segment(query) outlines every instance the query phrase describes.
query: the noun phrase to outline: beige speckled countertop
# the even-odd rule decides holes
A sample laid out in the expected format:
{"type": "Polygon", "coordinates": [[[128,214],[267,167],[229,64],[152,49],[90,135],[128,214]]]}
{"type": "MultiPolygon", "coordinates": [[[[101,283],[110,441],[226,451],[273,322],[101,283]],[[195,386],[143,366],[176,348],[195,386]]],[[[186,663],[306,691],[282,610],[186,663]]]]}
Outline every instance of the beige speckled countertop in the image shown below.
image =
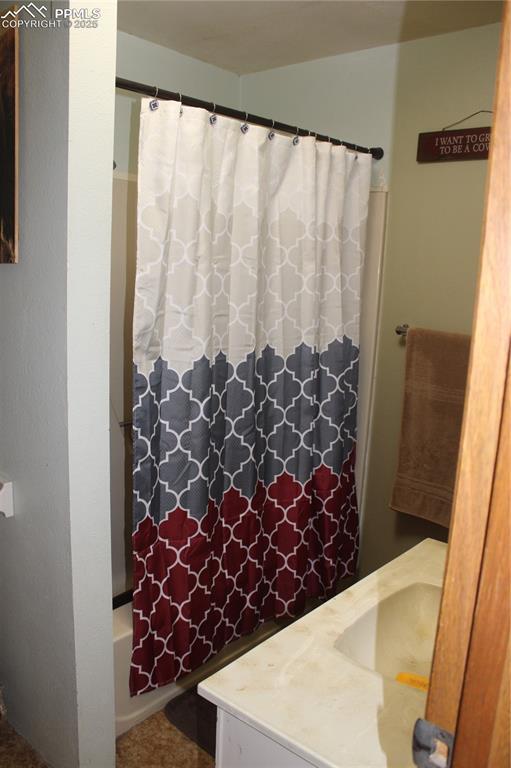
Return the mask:
{"type": "MultiPolygon", "coordinates": [[[[441,587],[445,564],[446,544],[427,539],[250,651],[200,684],[198,690],[202,696],[315,765],[333,768],[407,768],[412,765],[411,742],[414,721],[424,714],[426,694],[359,664],[339,649],[339,637],[362,616],[393,594],[416,583],[441,587]]],[[[374,628],[374,642],[376,648],[378,625],[376,620],[374,628]]]]}

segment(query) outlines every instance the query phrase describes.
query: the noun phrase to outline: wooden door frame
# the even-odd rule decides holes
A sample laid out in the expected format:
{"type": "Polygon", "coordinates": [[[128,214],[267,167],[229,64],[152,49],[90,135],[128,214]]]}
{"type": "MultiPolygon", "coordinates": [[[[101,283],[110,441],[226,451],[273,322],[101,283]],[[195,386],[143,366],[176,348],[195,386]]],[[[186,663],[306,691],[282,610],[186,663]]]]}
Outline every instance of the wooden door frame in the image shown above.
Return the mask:
{"type": "Polygon", "coordinates": [[[473,766],[509,766],[509,689],[510,605],[510,531],[511,405],[511,372],[508,360],[508,373],[492,497],[479,586],[457,723],[453,762],[453,768],[469,768],[473,766]]]}
{"type": "MultiPolygon", "coordinates": [[[[501,492],[491,500],[495,487],[495,472],[500,446],[511,330],[511,28],[510,0],[505,1],[495,103],[495,117],[491,143],[479,281],[474,320],[466,397],[445,576],[425,718],[455,735],[459,719],[476,609],[483,610],[485,595],[480,586],[495,576],[495,561],[488,569],[488,558],[485,579],[481,579],[485,550],[505,535],[505,521],[509,514],[509,502],[501,492]],[[504,527],[495,538],[495,525],[504,527]]],[[[464,762],[463,768],[471,765],[480,767],[482,763],[464,762]]]]}

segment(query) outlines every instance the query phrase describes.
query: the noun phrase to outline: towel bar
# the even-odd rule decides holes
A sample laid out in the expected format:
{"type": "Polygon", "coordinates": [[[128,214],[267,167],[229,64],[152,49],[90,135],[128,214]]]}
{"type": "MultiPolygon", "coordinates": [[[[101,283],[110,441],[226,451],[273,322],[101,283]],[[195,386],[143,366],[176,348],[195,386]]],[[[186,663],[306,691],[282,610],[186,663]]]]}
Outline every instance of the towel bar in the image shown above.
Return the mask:
{"type": "Polygon", "coordinates": [[[405,339],[406,339],[407,333],[409,328],[409,324],[403,324],[401,325],[397,325],[395,329],[395,333],[405,339]]]}

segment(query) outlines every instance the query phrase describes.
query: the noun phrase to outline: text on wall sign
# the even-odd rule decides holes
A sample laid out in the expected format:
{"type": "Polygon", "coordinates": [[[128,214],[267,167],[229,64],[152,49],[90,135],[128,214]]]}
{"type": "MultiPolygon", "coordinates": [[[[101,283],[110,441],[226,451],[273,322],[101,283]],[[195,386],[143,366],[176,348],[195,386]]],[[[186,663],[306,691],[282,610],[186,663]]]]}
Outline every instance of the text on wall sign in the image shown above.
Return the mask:
{"type": "Polygon", "coordinates": [[[488,158],[491,135],[491,126],[465,129],[423,133],[419,133],[417,152],[417,162],[425,163],[484,159],[488,158]]]}

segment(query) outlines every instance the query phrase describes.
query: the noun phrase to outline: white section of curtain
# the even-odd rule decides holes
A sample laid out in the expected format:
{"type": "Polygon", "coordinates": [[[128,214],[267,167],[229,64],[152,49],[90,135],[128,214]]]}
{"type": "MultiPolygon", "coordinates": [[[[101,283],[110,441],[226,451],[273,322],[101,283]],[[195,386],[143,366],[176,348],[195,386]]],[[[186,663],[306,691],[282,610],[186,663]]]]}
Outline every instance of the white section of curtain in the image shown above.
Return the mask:
{"type": "Polygon", "coordinates": [[[274,134],[271,139],[267,129],[254,126],[243,127],[237,120],[209,115],[206,111],[161,100],[153,111],[147,98],[142,103],[139,155],[138,246],[134,326],[134,359],[139,371],[147,375],[160,355],[176,372],[183,372],[204,355],[211,361],[221,350],[233,365],[268,345],[285,358],[302,342],[321,351],[334,339],[347,336],[358,346],[361,278],[372,158],[312,138],[274,134]]]}

